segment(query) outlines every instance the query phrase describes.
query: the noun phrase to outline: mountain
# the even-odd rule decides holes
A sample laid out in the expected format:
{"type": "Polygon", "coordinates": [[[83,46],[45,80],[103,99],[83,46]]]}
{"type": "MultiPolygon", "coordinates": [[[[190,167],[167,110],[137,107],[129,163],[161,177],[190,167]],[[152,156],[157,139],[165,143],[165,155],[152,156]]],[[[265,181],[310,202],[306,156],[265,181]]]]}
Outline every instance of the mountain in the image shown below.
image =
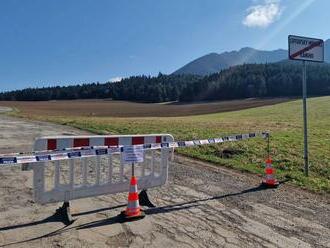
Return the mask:
{"type": "MultiPolygon", "coordinates": [[[[187,64],[173,73],[174,74],[190,74],[201,75],[203,76],[212,74],[235,65],[257,63],[257,64],[264,63],[270,63],[277,62],[288,59],[288,51],[284,49],[279,49],[271,51],[266,51],[254,49],[255,48],[246,47],[236,51],[226,52],[219,54],[215,53],[211,53],[201,57],[187,64]]],[[[330,63],[330,38],[325,43],[325,61],[330,63]]]]}

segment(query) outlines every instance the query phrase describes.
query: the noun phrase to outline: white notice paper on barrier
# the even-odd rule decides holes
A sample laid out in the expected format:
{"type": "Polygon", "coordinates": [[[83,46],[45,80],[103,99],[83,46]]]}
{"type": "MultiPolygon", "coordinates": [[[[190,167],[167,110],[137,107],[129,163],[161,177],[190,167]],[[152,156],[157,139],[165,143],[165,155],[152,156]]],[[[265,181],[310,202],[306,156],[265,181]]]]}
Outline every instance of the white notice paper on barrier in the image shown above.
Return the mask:
{"type": "Polygon", "coordinates": [[[123,149],[123,161],[126,163],[142,163],[144,160],[144,152],[143,145],[139,146],[135,145],[136,146],[124,146],[123,149]]]}

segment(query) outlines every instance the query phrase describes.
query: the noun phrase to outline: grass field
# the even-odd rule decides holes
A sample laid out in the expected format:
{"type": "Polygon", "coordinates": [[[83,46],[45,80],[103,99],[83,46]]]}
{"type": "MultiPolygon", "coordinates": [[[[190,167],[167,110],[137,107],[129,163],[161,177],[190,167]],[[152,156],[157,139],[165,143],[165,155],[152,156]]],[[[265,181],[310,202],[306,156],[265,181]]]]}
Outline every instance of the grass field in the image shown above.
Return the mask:
{"type": "MultiPolygon", "coordinates": [[[[100,134],[114,133],[129,134],[156,133],[172,133],[177,140],[209,138],[230,134],[260,130],[269,130],[271,134],[271,152],[279,179],[289,179],[291,183],[318,192],[330,192],[330,97],[320,97],[308,99],[309,125],[310,171],[310,177],[306,178],[303,174],[303,164],[302,153],[303,149],[302,122],[302,104],[300,100],[282,103],[270,106],[266,106],[230,112],[180,117],[136,117],[132,118],[79,116],[63,112],[59,115],[39,114],[33,109],[23,108],[21,112],[14,112],[15,115],[41,120],[46,120],[87,130],[100,134]]],[[[263,164],[266,154],[266,142],[260,138],[241,142],[181,149],[177,149],[178,153],[244,171],[261,174],[263,170],[263,164]],[[228,152],[224,155],[224,150],[228,152]]]]}

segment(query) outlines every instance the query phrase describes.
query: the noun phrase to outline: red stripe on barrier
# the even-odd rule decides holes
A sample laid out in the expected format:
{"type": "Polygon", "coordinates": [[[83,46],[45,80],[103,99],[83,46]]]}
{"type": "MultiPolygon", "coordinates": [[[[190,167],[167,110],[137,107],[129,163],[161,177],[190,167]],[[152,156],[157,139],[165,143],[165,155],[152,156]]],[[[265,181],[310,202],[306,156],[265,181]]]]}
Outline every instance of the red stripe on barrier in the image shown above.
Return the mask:
{"type": "Polygon", "coordinates": [[[104,145],[109,146],[118,146],[119,142],[119,138],[105,138],[104,143],[104,145]]]}
{"type": "Polygon", "coordinates": [[[89,138],[77,138],[75,139],[74,140],[73,145],[74,147],[78,147],[89,146],[89,138]]]}
{"type": "Polygon", "coordinates": [[[132,137],[132,145],[135,145],[144,144],[144,137],[132,137]]]}
{"type": "Polygon", "coordinates": [[[57,140],[55,139],[48,139],[47,142],[47,150],[55,150],[57,147],[57,140]]]}
{"type": "Polygon", "coordinates": [[[162,143],[162,137],[160,136],[156,136],[156,143],[162,143]]]}

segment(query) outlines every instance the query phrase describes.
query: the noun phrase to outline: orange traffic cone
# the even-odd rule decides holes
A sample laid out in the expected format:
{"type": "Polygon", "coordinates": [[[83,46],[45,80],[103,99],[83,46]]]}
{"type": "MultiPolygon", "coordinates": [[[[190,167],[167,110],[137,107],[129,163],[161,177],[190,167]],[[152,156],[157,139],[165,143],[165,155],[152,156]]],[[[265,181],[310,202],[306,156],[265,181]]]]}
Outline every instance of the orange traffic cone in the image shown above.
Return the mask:
{"type": "Polygon", "coordinates": [[[266,163],[265,172],[265,176],[263,180],[262,179],[262,184],[268,187],[276,187],[280,184],[279,183],[276,179],[274,175],[275,174],[275,170],[272,165],[272,161],[270,157],[265,161],[266,163]]]}
{"type": "Polygon", "coordinates": [[[128,204],[125,212],[124,210],[122,213],[126,219],[137,219],[145,217],[145,215],[141,208],[139,204],[139,198],[137,186],[137,178],[134,176],[132,176],[130,182],[129,192],[128,197],[128,204]]]}

